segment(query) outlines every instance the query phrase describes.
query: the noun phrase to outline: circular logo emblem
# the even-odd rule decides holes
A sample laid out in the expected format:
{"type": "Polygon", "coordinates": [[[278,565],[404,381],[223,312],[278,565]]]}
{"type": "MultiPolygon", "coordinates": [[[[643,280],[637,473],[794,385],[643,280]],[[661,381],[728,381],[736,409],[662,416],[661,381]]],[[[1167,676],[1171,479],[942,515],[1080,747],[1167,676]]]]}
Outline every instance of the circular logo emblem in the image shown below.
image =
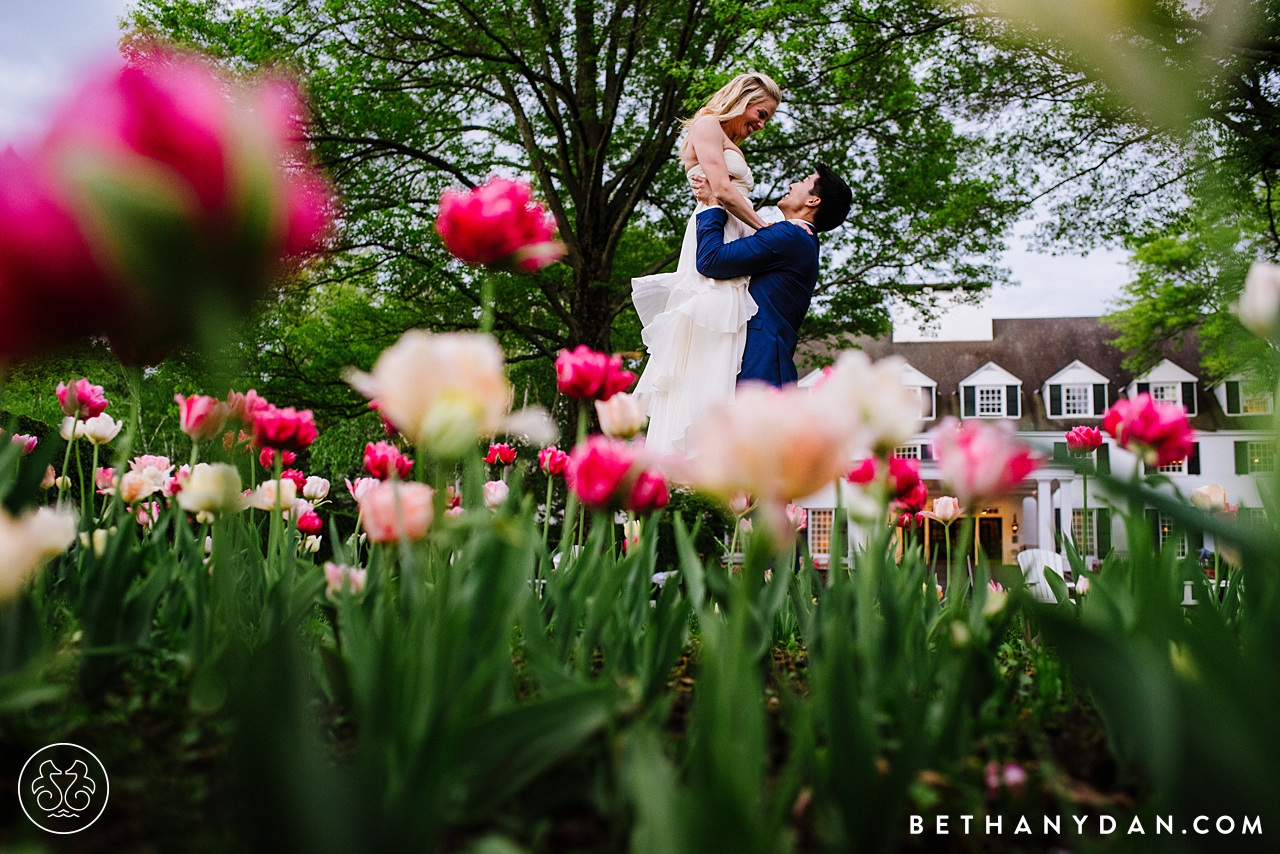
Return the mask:
{"type": "Polygon", "coordinates": [[[109,785],[106,769],[91,751],[73,743],[56,743],[40,749],[27,760],[19,774],[19,801],[26,815],[37,827],[55,834],[72,834],[88,828],[100,817],[106,806],[109,794],[109,785]]]}

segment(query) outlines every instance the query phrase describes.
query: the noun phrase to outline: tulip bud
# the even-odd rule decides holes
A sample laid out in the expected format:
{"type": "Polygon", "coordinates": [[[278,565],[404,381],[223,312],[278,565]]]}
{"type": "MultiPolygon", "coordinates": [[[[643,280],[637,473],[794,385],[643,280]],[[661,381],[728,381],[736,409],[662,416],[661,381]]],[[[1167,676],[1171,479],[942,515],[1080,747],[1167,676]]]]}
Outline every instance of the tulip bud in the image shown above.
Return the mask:
{"type": "Polygon", "coordinates": [[[485,506],[491,510],[497,510],[505,503],[509,495],[509,488],[507,484],[500,480],[486,482],[483,487],[483,499],[485,506]]]}
{"type": "Polygon", "coordinates": [[[602,431],[606,435],[617,438],[631,438],[643,429],[648,419],[643,407],[638,398],[625,392],[619,392],[608,399],[595,401],[595,407],[602,431]]]}
{"type": "Polygon", "coordinates": [[[12,442],[21,446],[21,455],[26,456],[33,452],[36,446],[38,441],[37,437],[27,434],[15,434],[10,437],[12,442]]]}

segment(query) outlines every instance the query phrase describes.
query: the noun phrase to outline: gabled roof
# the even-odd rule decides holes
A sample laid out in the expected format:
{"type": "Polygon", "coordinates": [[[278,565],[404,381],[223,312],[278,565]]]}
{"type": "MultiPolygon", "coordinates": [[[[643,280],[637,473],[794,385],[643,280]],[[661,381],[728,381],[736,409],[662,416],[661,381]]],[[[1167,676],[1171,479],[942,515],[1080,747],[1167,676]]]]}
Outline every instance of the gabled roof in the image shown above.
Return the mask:
{"type": "Polygon", "coordinates": [[[1044,385],[1070,383],[1099,384],[1108,383],[1109,378],[1090,367],[1078,359],[1075,359],[1062,369],[1045,380],[1044,385]]]}
{"type": "Polygon", "coordinates": [[[1017,385],[1022,383],[1022,379],[998,365],[993,361],[988,361],[975,371],[959,381],[958,385],[1017,385]]]}
{"type": "Polygon", "coordinates": [[[1199,379],[1197,375],[1165,358],[1143,375],[1134,377],[1133,382],[1193,382],[1199,379]]]}
{"type": "Polygon", "coordinates": [[[936,386],[936,381],[908,363],[904,368],[902,372],[902,380],[904,385],[921,387],[936,386]]]}

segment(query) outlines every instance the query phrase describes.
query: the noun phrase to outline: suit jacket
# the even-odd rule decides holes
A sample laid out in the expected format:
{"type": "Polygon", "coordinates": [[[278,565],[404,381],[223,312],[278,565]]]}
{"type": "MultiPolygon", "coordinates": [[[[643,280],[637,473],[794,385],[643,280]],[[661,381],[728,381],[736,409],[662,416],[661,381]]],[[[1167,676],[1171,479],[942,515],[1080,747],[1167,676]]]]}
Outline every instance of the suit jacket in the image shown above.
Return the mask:
{"type": "Polygon", "coordinates": [[[785,222],[771,225],[747,237],[723,243],[723,230],[728,214],[722,207],[712,207],[697,216],[697,269],[704,276],[718,279],[751,276],[749,291],[759,309],[748,323],[746,344],[738,382],[757,380],[779,386],[798,380],[794,360],[799,328],[809,308],[818,277],[819,263],[818,240],[801,226],[785,222]]]}

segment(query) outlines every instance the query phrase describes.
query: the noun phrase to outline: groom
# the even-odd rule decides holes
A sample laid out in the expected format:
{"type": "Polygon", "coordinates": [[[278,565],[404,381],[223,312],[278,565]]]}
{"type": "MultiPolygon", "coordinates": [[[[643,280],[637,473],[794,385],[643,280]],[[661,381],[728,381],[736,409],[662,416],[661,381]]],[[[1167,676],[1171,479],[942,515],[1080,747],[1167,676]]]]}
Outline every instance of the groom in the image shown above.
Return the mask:
{"type": "Polygon", "coordinates": [[[798,380],[794,360],[799,328],[810,305],[820,270],[817,233],[829,231],[843,223],[851,207],[851,190],[828,166],[818,163],[815,173],[790,185],[789,192],[776,205],[786,219],[748,236],[724,244],[723,230],[728,214],[720,206],[705,179],[695,180],[695,197],[710,208],[697,216],[697,269],[702,275],[717,279],[751,276],[749,291],[759,309],[747,324],[747,338],[738,383],[754,379],[778,386],[798,380]]]}

